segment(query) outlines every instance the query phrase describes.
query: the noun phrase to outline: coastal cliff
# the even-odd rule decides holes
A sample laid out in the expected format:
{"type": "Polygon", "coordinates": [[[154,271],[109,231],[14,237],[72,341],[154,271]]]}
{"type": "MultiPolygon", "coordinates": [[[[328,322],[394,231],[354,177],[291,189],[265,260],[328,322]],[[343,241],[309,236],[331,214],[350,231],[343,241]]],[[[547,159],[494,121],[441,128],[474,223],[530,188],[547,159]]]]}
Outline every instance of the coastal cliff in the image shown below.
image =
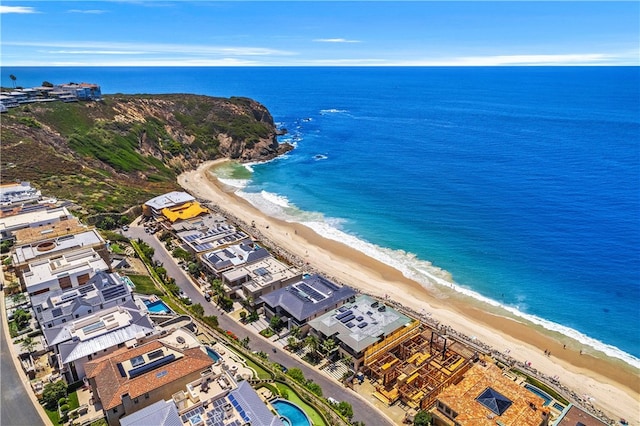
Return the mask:
{"type": "Polygon", "coordinates": [[[45,193],[61,198],[72,200],[87,213],[121,212],[158,194],[178,188],[176,175],[205,161],[220,158],[229,158],[244,162],[269,160],[291,149],[289,144],[279,144],[276,137],[279,133],[267,108],[255,100],[239,97],[223,98],[183,94],[161,95],[116,95],[103,96],[103,101],[66,103],[60,102],[34,103],[11,109],[2,115],[1,128],[2,151],[0,170],[1,182],[30,181],[45,193]]]}

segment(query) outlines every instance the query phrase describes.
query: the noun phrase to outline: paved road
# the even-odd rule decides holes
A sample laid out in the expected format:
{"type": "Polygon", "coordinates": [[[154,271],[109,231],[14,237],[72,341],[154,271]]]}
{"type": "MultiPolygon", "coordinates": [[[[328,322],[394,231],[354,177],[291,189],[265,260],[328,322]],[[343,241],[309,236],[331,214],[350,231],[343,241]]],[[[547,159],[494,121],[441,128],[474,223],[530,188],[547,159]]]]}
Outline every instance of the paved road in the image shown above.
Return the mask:
{"type": "Polygon", "coordinates": [[[155,250],[153,259],[162,263],[169,277],[173,277],[176,282],[191,299],[195,303],[199,303],[204,307],[205,315],[217,315],[220,328],[232,331],[241,340],[248,336],[250,340],[250,348],[255,351],[262,351],[268,354],[270,359],[289,368],[300,368],[307,379],[311,379],[321,387],[325,396],[330,396],[339,401],[346,401],[352,405],[354,414],[353,421],[363,421],[368,425],[384,426],[394,424],[352,390],[347,388],[313,368],[274,345],[253,330],[244,326],[228,316],[211,303],[207,302],[201,292],[193,285],[191,280],[182,269],[178,266],[160,241],[154,236],[145,232],[142,227],[132,226],[124,234],[131,239],[139,238],[155,250]],[[272,352],[275,347],[276,353],[272,352]]]}
{"type": "MultiPolygon", "coordinates": [[[[0,425],[5,426],[35,426],[44,424],[35,406],[32,405],[30,397],[22,383],[21,377],[16,370],[4,331],[4,324],[2,324],[0,343],[0,425]]],[[[4,297],[4,294],[0,293],[0,297],[4,297]]],[[[0,322],[4,321],[3,317],[0,322]]]]}

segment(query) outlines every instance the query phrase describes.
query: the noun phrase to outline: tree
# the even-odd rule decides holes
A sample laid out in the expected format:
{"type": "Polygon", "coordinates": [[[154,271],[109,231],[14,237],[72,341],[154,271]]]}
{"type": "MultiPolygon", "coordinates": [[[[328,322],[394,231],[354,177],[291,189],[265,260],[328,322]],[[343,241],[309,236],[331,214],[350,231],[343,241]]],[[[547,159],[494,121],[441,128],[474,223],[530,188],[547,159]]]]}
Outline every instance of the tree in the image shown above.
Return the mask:
{"type": "Polygon", "coordinates": [[[247,319],[249,323],[250,322],[254,322],[258,320],[259,319],[259,315],[257,311],[256,310],[252,310],[254,311],[251,311],[247,319]]]}
{"type": "Polygon", "coordinates": [[[67,396],[67,384],[63,380],[59,380],[59,381],[51,383],[47,383],[44,387],[43,392],[43,402],[51,411],[57,408],[58,401],[62,398],[67,396]]]}
{"type": "Polygon", "coordinates": [[[301,334],[301,328],[297,326],[292,326],[290,330],[290,334],[297,339],[299,339],[301,334]]]}
{"type": "Polygon", "coordinates": [[[353,410],[352,405],[345,401],[342,401],[337,404],[336,410],[344,417],[350,420],[353,416],[353,410]]]}
{"type": "Polygon", "coordinates": [[[414,426],[427,426],[431,425],[431,422],[432,418],[431,414],[423,410],[419,410],[421,411],[418,411],[414,418],[414,426]]]}
{"type": "Polygon", "coordinates": [[[1,243],[0,244],[0,253],[4,254],[9,252],[14,244],[14,241],[12,240],[6,240],[1,243]]]}
{"type": "Polygon", "coordinates": [[[305,338],[305,346],[309,347],[312,352],[317,352],[319,343],[317,337],[312,335],[310,335],[305,338]]]}
{"type": "Polygon", "coordinates": [[[243,323],[246,322],[247,315],[246,310],[245,312],[244,310],[240,312],[240,316],[241,320],[243,323]]]}
{"type": "Polygon", "coordinates": [[[322,393],[322,388],[316,383],[310,380],[305,386],[309,391],[316,395],[320,397],[322,397],[323,391],[322,393]]]}
{"type": "Polygon", "coordinates": [[[305,383],[306,380],[303,373],[301,369],[297,368],[292,368],[288,370],[286,374],[288,375],[294,380],[300,383],[305,383]]]}
{"type": "Polygon", "coordinates": [[[196,303],[190,307],[191,311],[197,316],[195,317],[200,317],[204,316],[204,309],[202,305],[198,303],[196,303]]]}
{"type": "Polygon", "coordinates": [[[22,303],[26,301],[26,297],[24,293],[17,293],[11,296],[11,298],[12,302],[16,305],[20,305],[22,303]]]}
{"type": "Polygon", "coordinates": [[[249,336],[246,336],[245,338],[241,340],[241,343],[243,347],[248,348],[249,346],[250,340],[249,336]]]}
{"type": "Polygon", "coordinates": [[[276,316],[271,317],[269,324],[270,328],[276,332],[276,333],[280,331],[282,329],[283,325],[283,324],[282,320],[280,316],[274,315],[276,316]]]}
{"type": "Polygon", "coordinates": [[[48,81],[43,81],[42,86],[45,87],[54,87],[54,85],[48,81]]]}
{"type": "Polygon", "coordinates": [[[325,354],[329,354],[332,351],[337,347],[337,342],[332,338],[328,338],[322,342],[322,349],[325,354]]]}
{"type": "Polygon", "coordinates": [[[9,77],[12,81],[14,89],[16,87],[16,83],[17,77],[15,75],[11,74],[10,75],[9,77]]]}
{"type": "Polygon", "coordinates": [[[17,309],[14,313],[14,320],[18,330],[20,330],[24,328],[28,325],[30,318],[30,314],[26,311],[22,309],[17,309]]]}

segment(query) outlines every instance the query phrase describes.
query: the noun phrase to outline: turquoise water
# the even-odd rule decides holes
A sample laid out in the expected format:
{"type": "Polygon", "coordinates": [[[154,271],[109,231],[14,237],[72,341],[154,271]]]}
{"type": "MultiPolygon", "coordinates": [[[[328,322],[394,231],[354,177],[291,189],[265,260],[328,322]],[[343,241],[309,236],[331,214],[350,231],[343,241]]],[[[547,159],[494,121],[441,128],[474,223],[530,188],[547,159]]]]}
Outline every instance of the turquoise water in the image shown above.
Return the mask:
{"type": "Polygon", "coordinates": [[[527,383],[523,386],[531,392],[540,397],[544,400],[544,405],[547,406],[550,404],[553,399],[552,397],[545,392],[532,385],[527,383]]]}
{"type": "Polygon", "coordinates": [[[300,409],[297,405],[285,400],[279,399],[272,402],[271,403],[274,408],[278,413],[280,415],[286,418],[289,422],[287,423],[285,420],[285,424],[289,424],[292,426],[311,426],[311,423],[302,409],[300,409]]]}
{"type": "Polygon", "coordinates": [[[164,313],[168,314],[172,313],[171,309],[161,300],[156,301],[152,302],[145,300],[145,304],[150,313],[164,313]]]}
{"type": "Polygon", "coordinates": [[[24,68],[2,68],[2,82],[10,86],[9,74],[15,74],[24,86],[38,86],[45,80],[53,82],[84,81],[100,83],[103,93],[191,93],[216,96],[248,96],[264,104],[279,125],[290,131],[279,139],[294,144],[296,149],[271,162],[250,167],[229,177],[239,183],[239,194],[270,215],[305,224],[327,237],[336,239],[398,269],[436,294],[445,286],[526,319],[635,366],[640,367],[640,150],[640,75],[638,67],[510,67],[216,68],[24,68]]]}
{"type": "Polygon", "coordinates": [[[215,361],[216,362],[218,362],[221,358],[219,354],[216,351],[209,347],[206,347],[206,351],[209,357],[215,361]]]}

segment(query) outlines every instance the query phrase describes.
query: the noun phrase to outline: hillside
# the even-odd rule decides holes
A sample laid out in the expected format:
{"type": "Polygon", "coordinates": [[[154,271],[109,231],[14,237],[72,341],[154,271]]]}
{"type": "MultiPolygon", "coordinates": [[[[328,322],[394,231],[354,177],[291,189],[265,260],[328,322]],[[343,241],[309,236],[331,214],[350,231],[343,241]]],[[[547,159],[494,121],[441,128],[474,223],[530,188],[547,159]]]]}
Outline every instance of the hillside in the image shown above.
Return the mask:
{"type": "Polygon", "coordinates": [[[268,160],[292,148],[288,145],[279,145],[276,139],[276,129],[269,111],[258,102],[245,98],[218,98],[194,95],[105,95],[102,102],[65,102],[33,103],[10,109],[1,116],[0,182],[29,181],[45,194],[72,201],[81,207],[79,215],[123,211],[161,193],[177,189],[176,174],[194,167],[203,161],[223,157],[247,161],[268,160]]]}

